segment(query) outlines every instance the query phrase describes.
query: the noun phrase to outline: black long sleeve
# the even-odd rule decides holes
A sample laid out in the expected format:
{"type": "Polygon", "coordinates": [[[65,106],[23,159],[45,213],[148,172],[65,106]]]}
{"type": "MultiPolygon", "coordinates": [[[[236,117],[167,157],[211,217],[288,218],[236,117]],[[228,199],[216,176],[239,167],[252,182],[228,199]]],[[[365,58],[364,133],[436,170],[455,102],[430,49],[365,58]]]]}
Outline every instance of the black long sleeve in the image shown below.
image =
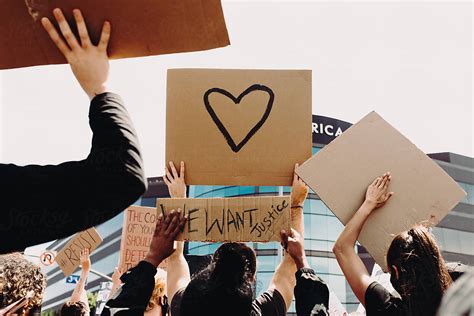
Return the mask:
{"type": "Polygon", "coordinates": [[[48,241],[69,236],[77,232],[104,222],[121,212],[140,197],[146,188],[146,180],[137,136],[129,116],[120,97],[112,93],[105,93],[95,97],[91,102],[89,114],[89,121],[93,134],[91,150],[87,158],[81,161],[66,162],[59,165],[51,165],[41,166],[37,165],[21,166],[10,164],[0,164],[0,193],[2,197],[0,227],[0,254],[18,250],[21,251],[26,247],[48,241]]]}
{"type": "Polygon", "coordinates": [[[312,269],[306,268],[301,268],[296,273],[296,285],[294,290],[297,316],[328,315],[329,297],[329,291],[325,282],[318,277],[312,269]]]}
{"type": "Polygon", "coordinates": [[[137,266],[127,271],[121,278],[123,285],[107,302],[101,314],[103,316],[115,315],[119,316],[136,315],[143,315],[154,289],[155,283],[154,277],[156,273],[156,267],[145,261],[140,261],[137,266]]]}

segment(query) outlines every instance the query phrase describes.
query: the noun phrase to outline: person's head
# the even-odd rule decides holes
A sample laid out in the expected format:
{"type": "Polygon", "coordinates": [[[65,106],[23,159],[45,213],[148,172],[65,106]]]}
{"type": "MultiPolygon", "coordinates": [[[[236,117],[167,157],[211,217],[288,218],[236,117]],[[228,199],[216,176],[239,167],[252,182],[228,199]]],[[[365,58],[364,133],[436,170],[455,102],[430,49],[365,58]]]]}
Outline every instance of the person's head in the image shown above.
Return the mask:
{"type": "Polygon", "coordinates": [[[84,303],[80,301],[75,301],[77,302],[68,302],[64,303],[61,309],[60,315],[63,316],[84,316],[89,315],[89,312],[87,307],[84,303]]]}
{"type": "Polygon", "coordinates": [[[434,315],[444,293],[452,282],[447,269],[445,262],[437,245],[431,233],[424,226],[418,225],[411,229],[397,235],[392,242],[387,253],[387,265],[390,269],[392,285],[402,297],[409,313],[409,314],[430,315],[434,315]]]}
{"type": "Polygon", "coordinates": [[[251,308],[254,295],[254,284],[256,269],[256,259],[255,252],[249,247],[242,243],[225,243],[217,249],[210,264],[202,271],[196,274],[191,281],[184,292],[181,304],[181,316],[201,314],[205,314],[210,316],[226,314],[231,316],[236,315],[250,315],[251,308]]]}
{"type": "Polygon", "coordinates": [[[164,315],[165,314],[165,310],[167,310],[168,306],[166,295],[166,282],[162,277],[158,276],[158,272],[156,276],[155,274],[155,286],[153,291],[149,302],[146,308],[146,312],[149,312],[159,306],[161,306],[162,313],[160,314],[164,315]]]}
{"type": "Polygon", "coordinates": [[[28,301],[25,306],[16,312],[19,315],[31,315],[33,311],[39,311],[42,303],[44,290],[46,286],[46,278],[39,267],[28,260],[21,253],[10,253],[12,254],[0,255],[0,307],[2,308],[28,296],[33,292],[32,296],[28,301]]]}

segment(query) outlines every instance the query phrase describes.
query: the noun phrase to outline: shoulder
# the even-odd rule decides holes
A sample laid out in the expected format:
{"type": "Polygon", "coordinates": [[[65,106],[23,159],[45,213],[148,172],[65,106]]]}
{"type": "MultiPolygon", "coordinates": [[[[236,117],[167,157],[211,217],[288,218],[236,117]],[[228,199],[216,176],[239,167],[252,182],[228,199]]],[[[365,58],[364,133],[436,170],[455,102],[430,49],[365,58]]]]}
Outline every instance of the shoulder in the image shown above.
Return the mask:
{"type": "Polygon", "coordinates": [[[399,315],[403,310],[402,299],[392,294],[384,287],[378,282],[374,281],[369,286],[366,291],[365,296],[365,307],[368,315],[378,315],[383,312],[386,315],[399,315]]]}
{"type": "Polygon", "coordinates": [[[276,289],[269,289],[258,296],[253,302],[252,307],[252,311],[251,316],[258,316],[273,315],[277,316],[282,315],[286,315],[286,308],[284,299],[280,292],[276,289]]]}

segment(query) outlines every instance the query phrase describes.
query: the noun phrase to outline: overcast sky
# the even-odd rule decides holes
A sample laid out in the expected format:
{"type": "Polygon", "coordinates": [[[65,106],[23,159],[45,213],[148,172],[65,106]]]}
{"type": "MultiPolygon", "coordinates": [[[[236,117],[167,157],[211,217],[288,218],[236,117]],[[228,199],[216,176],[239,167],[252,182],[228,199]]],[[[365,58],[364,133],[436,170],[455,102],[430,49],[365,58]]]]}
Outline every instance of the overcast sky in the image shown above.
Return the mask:
{"type": "MultiPolygon", "coordinates": [[[[457,3],[443,2],[386,2],[258,1],[224,1],[223,6],[232,46],[210,51],[112,61],[111,89],[123,96],[138,132],[144,154],[147,176],[161,175],[164,163],[166,68],[205,67],[216,68],[313,69],[313,113],[333,117],[354,123],[374,109],[425,152],[449,151],[473,157],[472,55],[472,4],[468,2],[457,3]]],[[[91,134],[88,125],[88,99],[74,79],[68,66],[45,66],[0,72],[0,160],[5,163],[13,162],[21,165],[32,163],[45,164],[83,158],[89,153],[91,134]]]]}

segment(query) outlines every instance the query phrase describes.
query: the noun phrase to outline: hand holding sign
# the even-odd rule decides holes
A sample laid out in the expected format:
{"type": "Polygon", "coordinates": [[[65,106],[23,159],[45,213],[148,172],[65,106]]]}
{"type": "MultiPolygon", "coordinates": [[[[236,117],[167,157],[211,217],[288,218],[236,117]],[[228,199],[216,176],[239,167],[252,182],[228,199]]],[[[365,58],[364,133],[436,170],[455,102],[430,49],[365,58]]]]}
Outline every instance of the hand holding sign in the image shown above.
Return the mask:
{"type": "Polygon", "coordinates": [[[81,266],[82,264],[82,270],[87,273],[88,272],[90,271],[91,265],[90,256],[90,252],[88,248],[83,248],[80,255],[81,266]]]}
{"type": "Polygon", "coordinates": [[[185,165],[183,161],[181,161],[180,166],[180,171],[178,175],[177,171],[172,161],[169,161],[170,168],[165,167],[165,176],[163,177],[164,181],[168,187],[169,193],[172,198],[186,198],[186,194],[185,171],[185,165]],[[171,173],[170,171],[171,168],[171,173]]]}
{"type": "Polygon", "coordinates": [[[104,22],[101,37],[97,46],[91,43],[85,22],[80,10],[76,9],[73,12],[80,38],[80,44],[78,42],[61,10],[57,8],[52,11],[58,23],[62,34],[66,41],[64,42],[49,19],[45,17],[41,20],[43,26],[53,41],[69,63],[74,74],[83,89],[91,100],[97,95],[107,91],[106,84],[109,74],[109,63],[107,53],[107,48],[111,31],[111,27],[109,22],[104,22]]]}
{"type": "Polygon", "coordinates": [[[297,169],[299,165],[298,162],[295,166],[295,171],[293,179],[292,189],[291,196],[291,207],[294,208],[302,208],[308,193],[308,187],[301,179],[296,173],[296,169],[297,169]]]}
{"type": "Polygon", "coordinates": [[[168,257],[175,251],[174,244],[175,239],[180,231],[184,229],[184,225],[186,221],[186,216],[185,218],[179,209],[176,213],[173,209],[168,215],[164,216],[160,214],[154,233],[150,248],[144,260],[157,267],[164,260],[168,257]]]}
{"type": "Polygon", "coordinates": [[[371,206],[371,209],[374,210],[384,205],[387,201],[393,194],[393,192],[388,192],[388,188],[391,180],[390,172],[387,172],[380,177],[377,177],[368,187],[366,193],[365,203],[371,206]]]}

